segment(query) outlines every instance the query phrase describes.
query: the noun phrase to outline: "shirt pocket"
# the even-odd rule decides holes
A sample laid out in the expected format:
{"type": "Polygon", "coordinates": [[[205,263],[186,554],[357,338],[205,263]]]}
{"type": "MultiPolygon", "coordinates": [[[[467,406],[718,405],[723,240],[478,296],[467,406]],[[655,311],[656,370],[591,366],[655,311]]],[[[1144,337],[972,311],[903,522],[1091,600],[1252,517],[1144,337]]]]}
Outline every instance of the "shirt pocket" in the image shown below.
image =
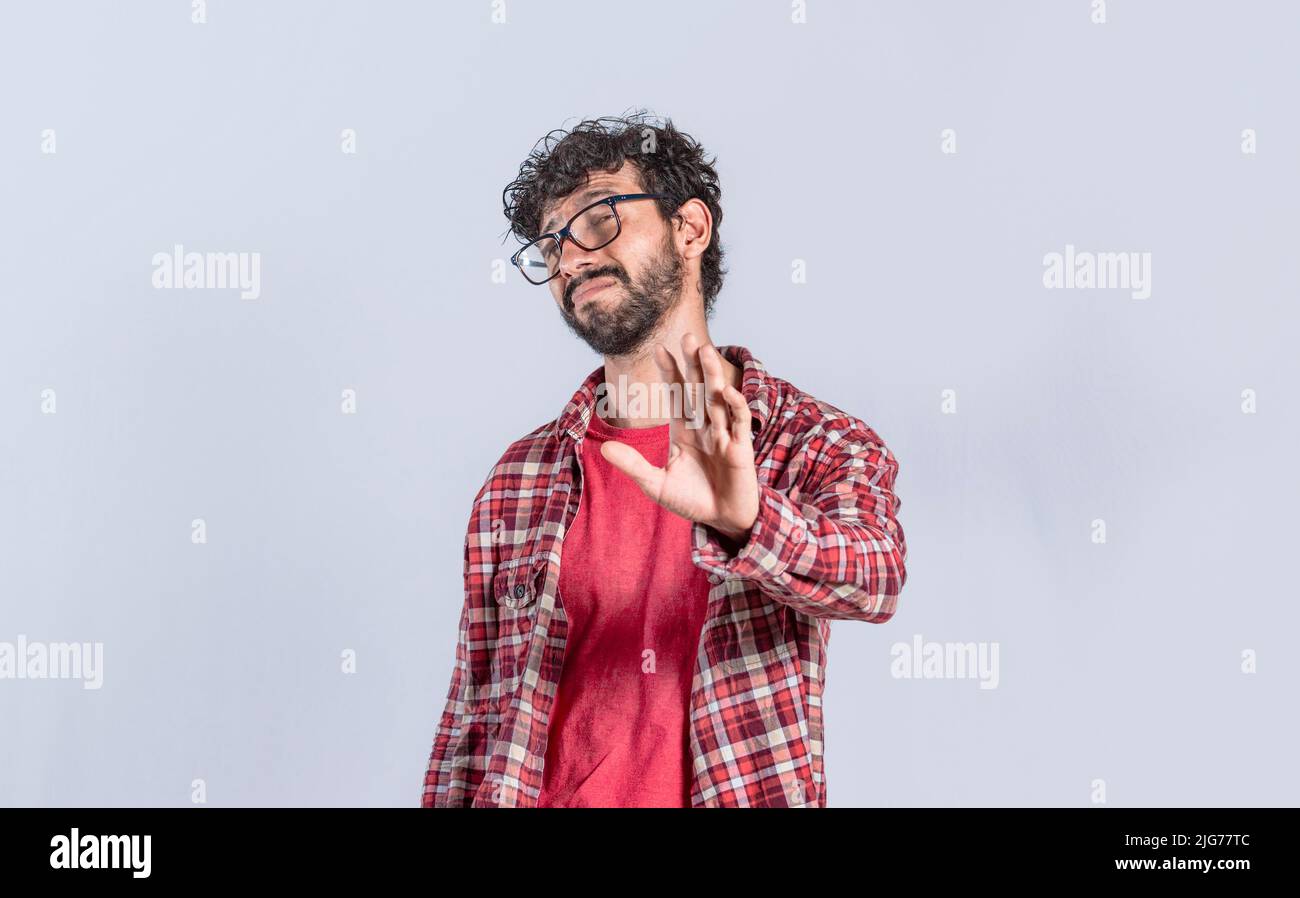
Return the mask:
{"type": "Polygon", "coordinates": [[[492,583],[496,614],[495,640],[493,640],[491,665],[493,682],[500,685],[500,699],[512,695],[518,690],[527,669],[537,608],[537,598],[543,586],[546,567],[544,561],[539,563],[535,557],[528,555],[495,572],[492,583]]]}
{"type": "Polygon", "coordinates": [[[493,597],[498,605],[509,610],[521,610],[533,604],[541,587],[541,576],[544,572],[544,564],[537,563],[537,555],[525,555],[501,563],[494,575],[492,585],[493,597]]]}

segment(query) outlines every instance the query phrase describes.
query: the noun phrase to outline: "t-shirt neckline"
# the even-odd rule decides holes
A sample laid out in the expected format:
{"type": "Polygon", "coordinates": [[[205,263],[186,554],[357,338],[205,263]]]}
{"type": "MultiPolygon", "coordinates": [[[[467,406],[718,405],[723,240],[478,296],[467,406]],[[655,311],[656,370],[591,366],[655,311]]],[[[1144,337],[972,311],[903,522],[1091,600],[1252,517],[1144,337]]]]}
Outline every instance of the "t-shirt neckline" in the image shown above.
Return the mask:
{"type": "Polygon", "coordinates": [[[669,423],[647,427],[622,428],[611,425],[601,417],[593,410],[588,425],[588,435],[601,439],[610,439],[628,443],[654,443],[663,439],[670,427],[669,423]]]}

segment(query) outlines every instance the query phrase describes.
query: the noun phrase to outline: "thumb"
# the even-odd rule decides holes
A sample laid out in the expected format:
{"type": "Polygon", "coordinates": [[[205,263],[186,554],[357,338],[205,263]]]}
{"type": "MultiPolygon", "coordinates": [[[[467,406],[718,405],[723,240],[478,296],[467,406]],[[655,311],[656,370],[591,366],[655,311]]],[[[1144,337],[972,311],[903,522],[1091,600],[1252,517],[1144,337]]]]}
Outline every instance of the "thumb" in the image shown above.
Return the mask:
{"type": "Polygon", "coordinates": [[[656,501],[665,475],[663,470],[651,464],[633,447],[617,441],[605,441],[601,446],[601,455],[616,468],[632,478],[645,494],[656,501]]]}

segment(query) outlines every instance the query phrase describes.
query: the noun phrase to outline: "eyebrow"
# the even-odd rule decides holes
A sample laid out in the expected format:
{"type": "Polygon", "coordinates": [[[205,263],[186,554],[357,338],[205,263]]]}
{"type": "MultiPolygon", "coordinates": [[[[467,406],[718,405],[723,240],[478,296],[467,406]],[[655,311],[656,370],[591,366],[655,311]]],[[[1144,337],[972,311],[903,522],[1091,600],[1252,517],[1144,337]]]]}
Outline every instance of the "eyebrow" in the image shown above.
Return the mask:
{"type": "MultiPolygon", "coordinates": [[[[578,196],[580,206],[603,195],[604,197],[617,195],[617,192],[607,187],[588,188],[578,196]]],[[[552,215],[543,226],[540,230],[539,234],[544,234],[548,233],[558,224],[556,216],[552,215]]]]}

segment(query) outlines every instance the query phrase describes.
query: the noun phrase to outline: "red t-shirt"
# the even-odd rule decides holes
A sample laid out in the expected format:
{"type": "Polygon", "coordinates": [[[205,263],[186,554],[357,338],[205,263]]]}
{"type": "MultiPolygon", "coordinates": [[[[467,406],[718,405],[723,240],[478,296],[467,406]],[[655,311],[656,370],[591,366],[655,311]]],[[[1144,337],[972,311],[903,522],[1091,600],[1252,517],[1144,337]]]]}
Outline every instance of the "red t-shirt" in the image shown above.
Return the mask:
{"type": "Polygon", "coordinates": [[[579,512],[562,543],[559,599],[568,617],[569,627],[561,678],[551,719],[539,807],[689,807],[692,776],[688,746],[691,681],[710,588],[706,572],[692,563],[692,524],[646,498],[632,479],[604,460],[599,447],[609,438],[633,446],[651,463],[662,468],[668,456],[668,424],[647,428],[615,428],[593,413],[581,451],[583,480],[579,512]]]}

